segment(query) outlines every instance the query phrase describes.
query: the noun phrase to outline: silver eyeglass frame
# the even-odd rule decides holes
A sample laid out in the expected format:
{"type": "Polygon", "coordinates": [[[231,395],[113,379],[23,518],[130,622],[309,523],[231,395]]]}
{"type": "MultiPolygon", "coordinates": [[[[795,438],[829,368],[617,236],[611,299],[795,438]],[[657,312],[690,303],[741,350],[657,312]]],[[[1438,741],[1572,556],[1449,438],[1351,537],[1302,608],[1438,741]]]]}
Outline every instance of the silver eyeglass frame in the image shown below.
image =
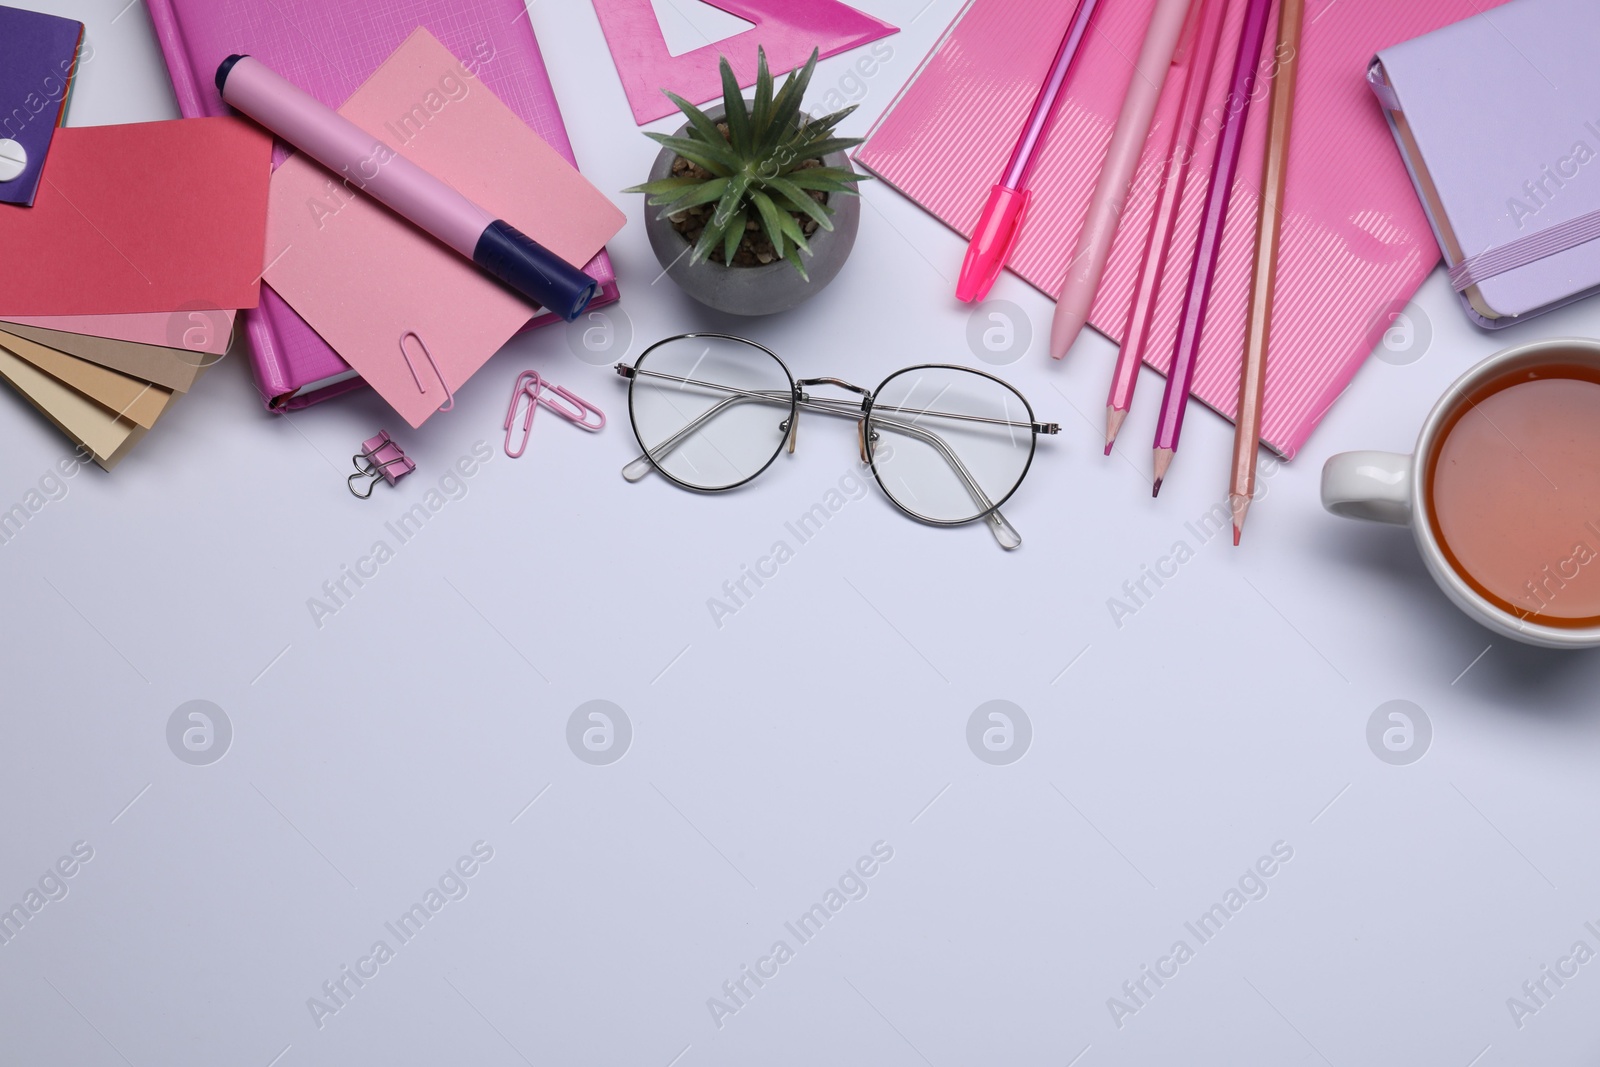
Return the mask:
{"type": "Polygon", "coordinates": [[[796,379],[784,361],[768,347],[745,338],[719,333],[689,333],[665,339],[647,348],[633,364],[617,363],[615,373],[629,381],[629,419],[642,454],[623,468],[624,478],[634,483],[654,471],[681,488],[704,493],[721,493],[742,487],[765,472],[786,451],[794,453],[801,409],[857,421],[860,453],[886,497],[900,512],[926,525],[950,527],[985,521],[1001,546],[1009,550],[1020,547],[1021,537],[999,511],[1025,480],[1037,451],[1038,436],[1059,434],[1059,424],[1038,422],[1027,399],[1006,381],[984,371],[953,364],[925,363],[896,370],[871,390],[834,377],[796,379]],[[727,486],[699,486],[674,476],[659,462],[716,416],[734,405],[748,402],[765,403],[788,408],[788,416],[780,426],[784,433],[770,458],[752,474],[727,486]],[[968,518],[949,520],[924,516],[901,502],[885,482],[876,460],[876,422],[931,446],[956,473],[980,510],[968,518]],[[906,373],[927,369],[954,370],[988,379],[1014,394],[1026,412],[1026,420],[1007,420],[949,412],[895,408],[876,402],[885,386],[906,373]],[[783,372],[789,384],[788,390],[752,390],[642,369],[651,352],[669,344],[695,339],[718,340],[747,345],[769,356],[783,372]],[[1029,456],[1012,486],[1000,499],[992,501],[954,451],[935,431],[916,425],[916,419],[927,414],[953,419],[1029,430],[1029,456]],[[636,418],[634,384],[647,377],[731,393],[691,420],[675,434],[651,448],[645,442],[636,418]],[[814,396],[805,387],[828,384],[860,395],[860,401],[814,396]],[[912,415],[909,420],[896,418],[886,412],[912,415]]]}

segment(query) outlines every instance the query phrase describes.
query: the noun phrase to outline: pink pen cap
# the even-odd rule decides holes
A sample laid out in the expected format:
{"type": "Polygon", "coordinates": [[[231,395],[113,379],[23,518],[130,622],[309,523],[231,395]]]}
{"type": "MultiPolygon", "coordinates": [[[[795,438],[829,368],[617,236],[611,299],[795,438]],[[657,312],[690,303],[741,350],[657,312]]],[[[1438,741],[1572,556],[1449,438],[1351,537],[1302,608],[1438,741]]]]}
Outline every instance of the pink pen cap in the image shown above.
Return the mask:
{"type": "Polygon", "coordinates": [[[996,185],[992,190],[979,224],[975,230],[964,261],[957,288],[958,299],[967,302],[979,302],[986,298],[1009,259],[1023,224],[1031,198],[1029,190],[996,185]]]}

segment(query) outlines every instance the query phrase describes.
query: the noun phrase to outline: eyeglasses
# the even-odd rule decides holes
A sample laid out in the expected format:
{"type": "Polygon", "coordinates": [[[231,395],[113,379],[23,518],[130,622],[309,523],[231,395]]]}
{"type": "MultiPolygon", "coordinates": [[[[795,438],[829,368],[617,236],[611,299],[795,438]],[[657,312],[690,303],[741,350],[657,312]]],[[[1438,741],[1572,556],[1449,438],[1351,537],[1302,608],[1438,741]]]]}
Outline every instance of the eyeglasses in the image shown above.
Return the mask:
{"type": "Polygon", "coordinates": [[[683,488],[716,493],[743,486],[766,470],[786,447],[794,453],[801,409],[856,420],[860,455],[892,503],[912,518],[937,526],[955,526],[983,520],[1004,549],[1019,548],[1022,538],[1000,512],[1030,469],[1039,434],[1058,434],[1058,424],[1036,422],[1027,400],[1009,384],[987,373],[953,365],[925,364],[894,372],[873,391],[832,377],[795,379],[778,355],[753,341],[722,334],[687,334],[660,342],[645,351],[634,365],[616,364],[616,373],[630,380],[628,411],[643,454],[623,468],[623,477],[634,483],[654,470],[683,488]],[[812,396],[805,387],[831,385],[859,395],[860,400],[812,396]]]}

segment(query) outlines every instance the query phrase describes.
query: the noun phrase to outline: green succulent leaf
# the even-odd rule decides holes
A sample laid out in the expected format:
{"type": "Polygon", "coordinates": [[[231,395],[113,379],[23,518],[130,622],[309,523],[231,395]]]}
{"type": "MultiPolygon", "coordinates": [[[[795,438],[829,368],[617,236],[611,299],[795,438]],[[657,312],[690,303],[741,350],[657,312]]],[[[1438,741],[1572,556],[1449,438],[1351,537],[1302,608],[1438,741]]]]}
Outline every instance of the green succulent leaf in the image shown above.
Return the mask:
{"type": "Polygon", "coordinates": [[[714,217],[707,224],[699,239],[692,250],[690,264],[693,265],[709,258],[711,251],[724,239],[728,223],[718,223],[714,217]]]}
{"type": "Polygon", "coordinates": [[[791,71],[791,78],[797,79],[797,95],[802,98],[808,88],[814,74],[820,55],[820,49],[814,47],[813,52],[804,67],[796,74],[791,71]]]}
{"type": "Polygon", "coordinates": [[[802,154],[805,159],[814,158],[822,158],[833,153],[853,148],[863,143],[861,138],[832,138],[815,142],[804,144],[802,154]]]}
{"type": "Polygon", "coordinates": [[[755,145],[759,145],[764,141],[772,116],[773,92],[773,82],[764,48],[758,46],[758,70],[752,114],[752,132],[755,145]]]}
{"type": "Polygon", "coordinates": [[[777,256],[783,257],[785,250],[785,232],[782,220],[787,219],[793,224],[793,218],[785,211],[781,211],[765,193],[753,188],[749,194],[760,215],[764,232],[771,243],[777,256]]]}
{"type": "Polygon", "coordinates": [[[641,193],[653,197],[657,197],[681,191],[688,187],[701,184],[701,179],[685,175],[666,178],[628,188],[621,192],[626,193],[641,193]]]}
{"type": "Polygon", "coordinates": [[[771,121],[761,147],[764,152],[768,152],[801,126],[799,120],[801,103],[805,89],[809,83],[820,54],[815,49],[803,71],[791,73],[774,100],[771,121]]]}
{"type": "Polygon", "coordinates": [[[745,233],[749,214],[747,207],[741,207],[730,222],[725,233],[723,247],[724,263],[729,266],[733,266],[734,258],[745,233]]]}
{"type": "Polygon", "coordinates": [[[803,259],[813,253],[805,232],[809,220],[826,230],[833,230],[832,209],[815,197],[858,194],[857,184],[871,178],[845,166],[817,165],[825,156],[857,147],[863,140],[839,136],[836,129],[857,109],[853,106],[810,120],[803,114],[803,100],[820,58],[817,50],[776,89],[765,48],[759,48],[753,100],[747,105],[730,61],[724,56],[719,63],[726,116],[719,120],[675,93],[665,93],[687,119],[687,130],[675,135],[648,133],[653,141],[707,172],[709,176],[674,175],[626,190],[645,194],[661,219],[715,203],[694,245],[692,263],[707,259],[718,249],[730,265],[754,219],[775,253],[808,278],[803,259]]]}
{"type": "Polygon", "coordinates": [[[816,118],[806,124],[806,129],[825,133],[830,132],[858,109],[859,105],[852,105],[837,112],[816,118]]]}
{"type": "Polygon", "coordinates": [[[799,254],[799,249],[791,247],[786,258],[789,263],[796,269],[805,281],[809,282],[809,275],[799,254]]]}
{"type": "Polygon", "coordinates": [[[740,213],[749,185],[749,178],[742,175],[735,178],[729,183],[692,254],[691,263],[696,263],[708,258],[712,250],[724,239],[734,217],[740,213]]]}
{"type": "Polygon", "coordinates": [[[809,168],[795,171],[784,176],[791,183],[804,190],[853,195],[857,194],[856,183],[866,180],[865,176],[852,174],[847,178],[838,175],[845,173],[831,168],[809,168]]]}
{"type": "Polygon", "coordinates": [[[802,212],[815,219],[823,229],[830,231],[834,229],[829,210],[817,202],[804,190],[784,178],[776,178],[765,181],[766,188],[777,193],[789,202],[790,209],[802,212]]]}
{"type": "Polygon", "coordinates": [[[719,178],[701,183],[684,195],[675,199],[668,197],[652,198],[650,202],[653,206],[665,203],[662,211],[658,214],[657,218],[665,218],[690,208],[721,199],[730,183],[730,179],[719,178]]]}
{"type": "Polygon", "coordinates": [[[810,178],[803,178],[798,174],[792,177],[792,181],[806,191],[815,191],[844,196],[860,195],[858,189],[851,185],[810,178]]]}
{"type": "Polygon", "coordinates": [[[808,255],[813,254],[802,228],[795,218],[793,214],[787,211],[779,212],[781,229],[790,242],[808,255]]]}
{"type": "Polygon", "coordinates": [[[704,168],[717,177],[729,177],[743,165],[726,141],[717,146],[693,139],[651,132],[647,132],[646,136],[674,152],[681,157],[704,168]]]}
{"type": "Polygon", "coordinates": [[[719,146],[726,143],[715,123],[705,112],[677,94],[664,90],[665,95],[682,111],[689,120],[694,133],[699,139],[712,146],[719,146]]]}
{"type": "Polygon", "coordinates": [[[726,56],[719,62],[724,95],[725,120],[729,128],[728,142],[737,155],[748,159],[754,148],[750,116],[737,79],[726,56]]]}

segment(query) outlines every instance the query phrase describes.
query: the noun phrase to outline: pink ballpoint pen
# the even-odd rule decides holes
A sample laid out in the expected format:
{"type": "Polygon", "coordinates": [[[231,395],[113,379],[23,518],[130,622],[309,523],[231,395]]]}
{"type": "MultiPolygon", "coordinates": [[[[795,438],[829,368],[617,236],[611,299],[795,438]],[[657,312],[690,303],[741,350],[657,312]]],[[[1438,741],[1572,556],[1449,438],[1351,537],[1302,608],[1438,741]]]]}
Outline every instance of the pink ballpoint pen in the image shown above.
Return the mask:
{"type": "Polygon", "coordinates": [[[1107,403],[1106,455],[1110,455],[1121,426],[1129,413],[1149,339],[1177,222],[1183,202],[1184,187],[1194,155],[1199,128],[1222,39],[1228,6],[1227,0],[1195,0],[1200,6],[1200,27],[1192,49],[1181,102],[1163,154],[1165,173],[1156,211],[1152,216],[1133,302],[1115,368],[1107,403]]]}
{"type": "Polygon", "coordinates": [[[1026,185],[1066,84],[1068,76],[1099,0],[1080,0],[1048,76],[1041,87],[1000,183],[994,187],[970,243],[958,283],[957,298],[968,303],[985,299],[1008,260],[1023,223],[1031,196],[1026,185]]]}
{"type": "Polygon", "coordinates": [[[1245,15],[1228,96],[1225,103],[1217,155],[1213,163],[1190,279],[1179,321],[1178,332],[1154,442],[1154,480],[1151,495],[1157,495],[1177,449],[1196,364],[1250,106],[1258,75],[1258,64],[1271,8],[1271,0],[1250,0],[1245,15]]]}

